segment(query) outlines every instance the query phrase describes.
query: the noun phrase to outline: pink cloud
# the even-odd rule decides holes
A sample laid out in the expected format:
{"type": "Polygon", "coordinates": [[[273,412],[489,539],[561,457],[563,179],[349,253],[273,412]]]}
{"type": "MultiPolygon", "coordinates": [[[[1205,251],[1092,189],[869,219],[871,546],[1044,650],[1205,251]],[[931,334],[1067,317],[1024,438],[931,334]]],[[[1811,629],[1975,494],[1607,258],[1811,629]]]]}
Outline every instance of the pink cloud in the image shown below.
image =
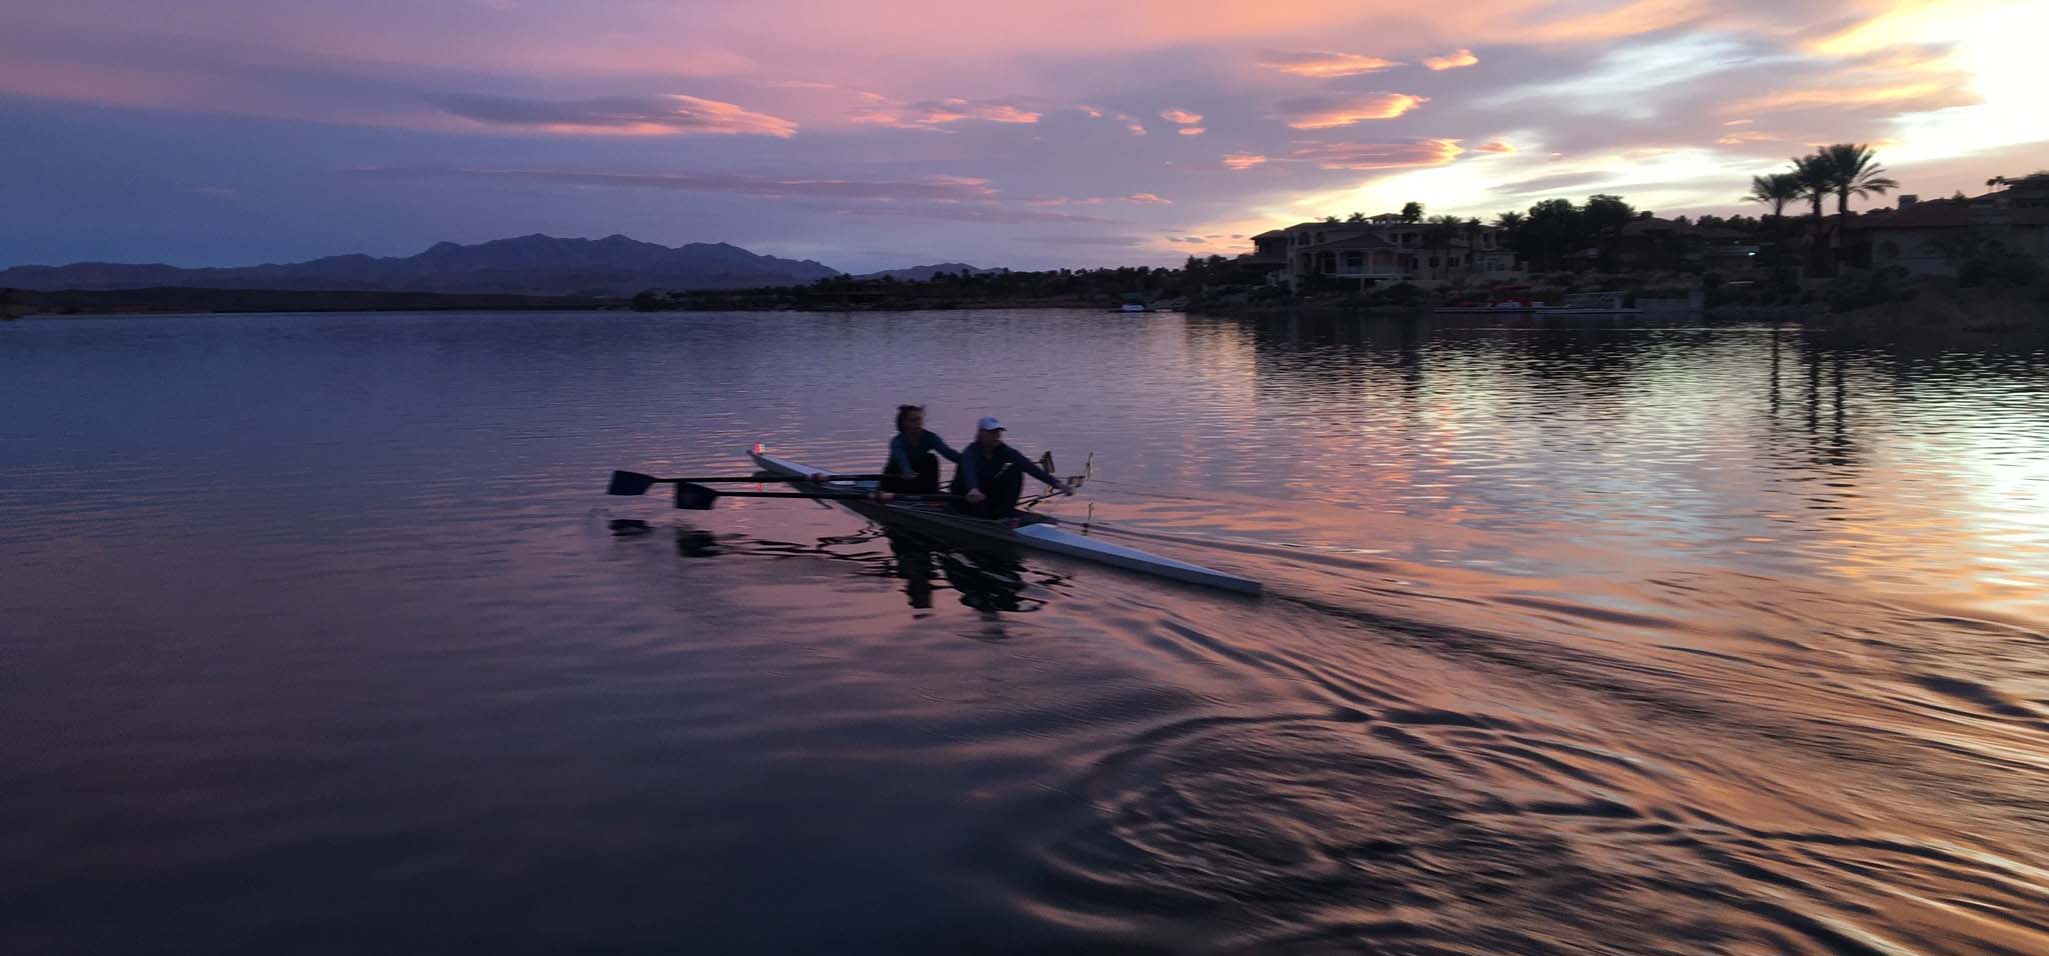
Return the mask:
{"type": "Polygon", "coordinates": [[[1170,122],[1183,125],[1192,125],[1201,123],[1204,118],[1201,114],[1177,108],[1171,108],[1161,111],[1159,115],[1170,122]]]}
{"type": "Polygon", "coordinates": [[[1129,202],[1147,204],[1171,204],[1171,200],[1166,199],[1150,192],[1140,192],[1127,195],[1124,199],[1129,202]]]}
{"type": "Polygon", "coordinates": [[[1326,129],[1353,125],[1364,121],[1392,119],[1401,116],[1427,102],[1429,98],[1413,94],[1377,92],[1349,97],[1312,97],[1289,100],[1278,104],[1278,110],[1288,126],[1298,129],[1326,129]]]}
{"type": "Polygon", "coordinates": [[[1442,71],[1473,66],[1480,62],[1470,49],[1460,49],[1453,53],[1442,56],[1424,58],[1423,64],[1432,71],[1442,71]]]}
{"type": "Polygon", "coordinates": [[[1117,119],[1126,123],[1128,131],[1133,135],[1142,136],[1148,134],[1145,126],[1134,117],[1128,114],[1118,113],[1117,119]]]}
{"type": "Polygon", "coordinates": [[[846,208],[833,211],[841,215],[917,218],[978,223],[1017,224],[1050,222],[1103,224],[1116,223],[1114,219],[1066,213],[1045,212],[994,205],[938,205],[934,206],[879,206],[846,208]]]}
{"type": "Polygon", "coordinates": [[[1513,154],[1519,151],[1516,147],[1500,140],[1491,140],[1474,148],[1476,152],[1499,154],[1513,154]]]}
{"type": "Polygon", "coordinates": [[[1260,54],[1258,61],[1261,66],[1301,76],[1320,78],[1343,77],[1378,72],[1403,65],[1397,61],[1351,53],[1320,51],[1288,52],[1271,51],[1260,54]]]}
{"type": "Polygon", "coordinates": [[[491,179],[586,187],[646,188],[720,192],[756,197],[878,201],[882,202],[917,201],[952,203],[997,201],[1001,194],[984,178],[956,176],[936,176],[914,179],[788,178],[706,173],[626,173],[569,169],[523,168],[370,167],[351,171],[356,175],[395,178],[453,179],[491,179]]]}
{"type": "Polygon", "coordinates": [[[1222,162],[1228,168],[1235,170],[1244,170],[1269,161],[1266,156],[1257,154],[1233,153],[1225,156],[1222,162]]]}
{"type": "Polygon", "coordinates": [[[930,129],[965,120],[972,120],[1010,124],[1033,124],[1039,121],[1042,114],[1002,101],[952,98],[896,104],[874,94],[863,94],[874,105],[857,108],[849,118],[853,123],[912,129],[930,129]]]}
{"type": "Polygon", "coordinates": [[[1308,146],[1296,150],[1290,155],[1293,159],[1315,163],[1319,168],[1331,170],[1373,170],[1440,166],[1448,164],[1465,151],[1453,139],[1421,139],[1405,143],[1339,143],[1308,146]]]}
{"type": "Polygon", "coordinates": [[[1079,105],[1074,108],[1093,119],[1100,119],[1105,115],[1103,111],[1097,108],[1086,105],[1079,105]]]}
{"type": "Polygon", "coordinates": [[[743,108],[738,105],[681,94],[644,98],[621,97],[568,101],[552,101],[474,94],[452,94],[429,97],[429,101],[447,113],[484,125],[534,129],[552,133],[596,135],[663,135],[696,134],[759,135],[788,138],[796,133],[797,123],[743,108]]]}
{"type": "Polygon", "coordinates": [[[1178,130],[1179,134],[1183,136],[1198,136],[1206,133],[1206,127],[1192,126],[1190,127],[1184,127],[1178,130]]]}

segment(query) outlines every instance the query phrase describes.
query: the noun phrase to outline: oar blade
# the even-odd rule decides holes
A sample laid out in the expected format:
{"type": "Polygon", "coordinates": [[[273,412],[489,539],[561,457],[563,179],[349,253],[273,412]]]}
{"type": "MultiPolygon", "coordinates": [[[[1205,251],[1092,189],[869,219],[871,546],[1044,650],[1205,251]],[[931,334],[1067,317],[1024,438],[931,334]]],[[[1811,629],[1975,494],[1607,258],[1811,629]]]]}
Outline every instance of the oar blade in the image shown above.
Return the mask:
{"type": "Polygon", "coordinates": [[[628,496],[635,496],[643,494],[659,480],[653,476],[616,469],[612,474],[606,491],[607,495],[628,496]]]}
{"type": "Polygon", "coordinates": [[[686,482],[679,482],[676,487],[675,500],[675,507],[684,510],[711,510],[720,493],[710,488],[686,482]]]}

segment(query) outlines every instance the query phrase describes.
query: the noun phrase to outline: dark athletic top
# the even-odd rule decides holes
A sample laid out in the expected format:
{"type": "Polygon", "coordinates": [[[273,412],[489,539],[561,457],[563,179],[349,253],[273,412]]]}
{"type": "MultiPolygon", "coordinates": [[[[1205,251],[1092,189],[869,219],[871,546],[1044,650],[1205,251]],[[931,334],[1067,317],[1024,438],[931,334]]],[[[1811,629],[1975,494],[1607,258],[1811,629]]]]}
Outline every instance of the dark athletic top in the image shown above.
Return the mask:
{"type": "Polygon", "coordinates": [[[999,483],[1013,480],[1014,469],[1050,485],[1058,485],[1058,479],[1047,473],[1022,453],[1008,445],[999,443],[991,453],[985,454],[981,445],[977,443],[969,445],[967,452],[958,457],[957,478],[964,489],[979,489],[989,494],[999,483]]]}
{"type": "Polygon", "coordinates": [[[922,430],[915,442],[907,443],[901,431],[891,439],[889,460],[883,469],[884,473],[909,477],[918,473],[915,459],[926,454],[936,453],[957,464],[962,460],[961,454],[947,445],[941,437],[928,430],[922,430]]]}

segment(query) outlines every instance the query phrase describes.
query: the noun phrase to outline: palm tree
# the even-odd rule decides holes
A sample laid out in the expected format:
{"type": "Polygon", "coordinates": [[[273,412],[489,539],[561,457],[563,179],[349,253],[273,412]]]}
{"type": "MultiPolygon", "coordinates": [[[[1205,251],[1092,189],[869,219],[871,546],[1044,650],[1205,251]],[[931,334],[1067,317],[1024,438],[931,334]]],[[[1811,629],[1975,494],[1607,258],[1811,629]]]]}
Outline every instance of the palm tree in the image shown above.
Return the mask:
{"type": "Polygon", "coordinates": [[[1822,151],[1828,158],[1831,176],[1829,185],[1837,200],[1839,219],[1839,226],[1847,220],[1850,196],[1866,197],[1874,194],[1882,195],[1900,186],[1897,181],[1885,175],[1887,171],[1877,163],[1874,151],[1864,144],[1835,144],[1822,151]]]}
{"type": "Polygon", "coordinates": [[[1762,176],[1753,176],[1750,192],[1743,198],[1747,201],[1755,201],[1772,205],[1773,219],[1782,219],[1785,206],[1803,198],[1803,186],[1799,175],[1790,171],[1762,176]]]}
{"type": "Polygon", "coordinates": [[[1527,220],[1525,214],[1515,211],[1507,211],[1497,214],[1494,224],[1502,233],[1501,248],[1519,257],[1526,254],[1522,246],[1522,233],[1527,220]]]}
{"type": "MultiPolygon", "coordinates": [[[[1874,152],[1865,144],[1834,144],[1820,151],[1827,159],[1830,191],[1835,195],[1838,209],[1837,238],[1845,237],[1851,196],[1865,197],[1875,194],[1882,195],[1900,185],[1897,181],[1885,175],[1886,170],[1877,163],[1874,152]]],[[[1848,250],[1839,244],[1836,252],[1839,259],[1847,258],[1848,250]]]]}
{"type": "Polygon", "coordinates": [[[1466,263],[1468,273],[1477,271],[1477,265],[1476,256],[1480,249],[1480,239],[1486,224],[1477,217],[1469,217],[1465,221],[1461,231],[1467,243],[1466,263]]]}
{"type": "Polygon", "coordinates": [[[1452,245],[1465,223],[1462,218],[1451,215],[1440,215],[1426,219],[1425,226],[1426,245],[1440,253],[1437,258],[1438,268],[1433,270],[1432,279],[1449,275],[1452,245]]]}
{"type": "Polygon", "coordinates": [[[1818,275],[1825,271],[1827,259],[1824,253],[1827,236],[1823,216],[1823,202],[1833,189],[1834,175],[1830,158],[1825,151],[1793,159],[1794,169],[1791,174],[1799,181],[1800,197],[1811,202],[1812,220],[1809,269],[1811,273],[1818,275]]]}

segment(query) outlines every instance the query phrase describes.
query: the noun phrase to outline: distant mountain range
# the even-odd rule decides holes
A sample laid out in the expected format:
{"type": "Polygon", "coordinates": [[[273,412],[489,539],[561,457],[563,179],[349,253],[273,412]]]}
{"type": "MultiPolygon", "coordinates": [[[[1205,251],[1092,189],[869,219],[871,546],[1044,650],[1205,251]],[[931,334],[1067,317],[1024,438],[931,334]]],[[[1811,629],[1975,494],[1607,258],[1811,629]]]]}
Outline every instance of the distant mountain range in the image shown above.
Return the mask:
{"type": "Polygon", "coordinates": [[[893,278],[899,281],[928,281],[937,273],[944,272],[959,274],[977,274],[1003,272],[1008,271],[1003,269],[983,269],[961,262],[949,262],[876,272],[855,276],[855,278],[865,280],[877,280],[885,278],[893,278]]]}
{"type": "MultiPolygon", "coordinates": [[[[160,287],[239,289],[520,294],[524,295],[627,296],[643,290],[720,289],[797,285],[842,274],[818,262],[759,255],[726,243],[693,243],[673,248],[616,235],[597,240],[557,238],[538,234],[469,245],[442,242],[419,254],[401,258],[342,255],[296,263],[227,268],[186,269],[160,264],[79,263],[62,266],[20,266],[0,271],[0,286],[37,291],[130,289],[160,287]]],[[[891,271],[902,279],[931,271],[958,271],[974,267],[951,263],[891,271]]]]}

